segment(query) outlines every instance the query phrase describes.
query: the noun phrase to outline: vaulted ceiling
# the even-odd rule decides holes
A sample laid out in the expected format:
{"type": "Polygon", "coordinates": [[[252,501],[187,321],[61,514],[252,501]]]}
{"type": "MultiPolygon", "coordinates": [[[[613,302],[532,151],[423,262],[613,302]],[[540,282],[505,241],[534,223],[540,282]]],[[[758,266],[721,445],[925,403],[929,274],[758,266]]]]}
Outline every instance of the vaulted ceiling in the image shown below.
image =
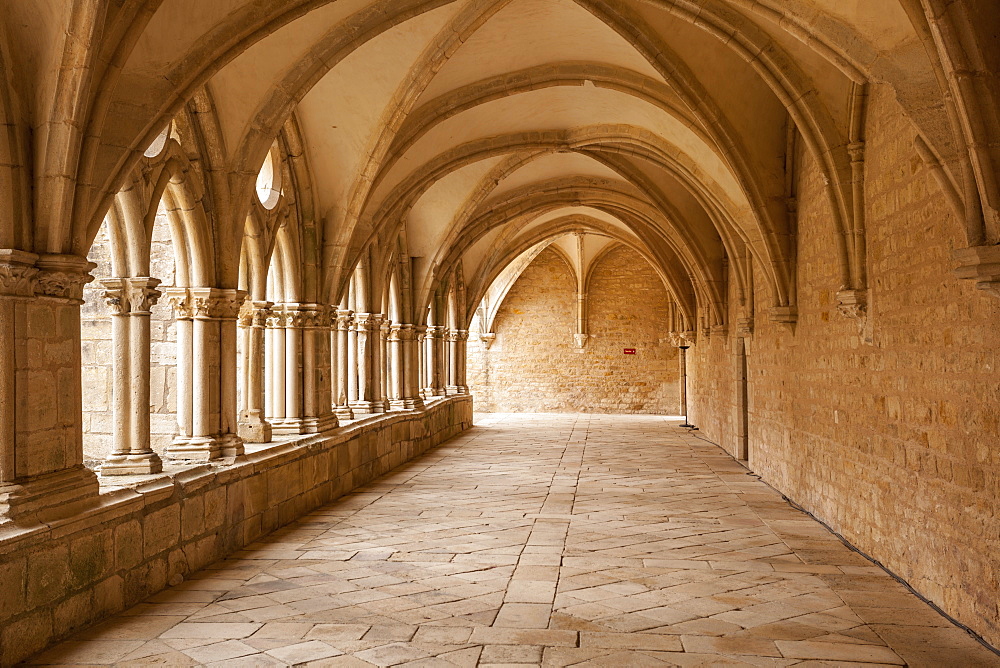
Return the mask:
{"type": "Polygon", "coordinates": [[[575,230],[590,231],[635,247],[655,265],[684,314],[722,322],[728,276],[746,290],[751,257],[768,288],[771,307],[794,306],[794,148],[798,143],[822,171],[837,235],[830,241],[844,288],[864,288],[851,150],[863,142],[866,87],[872,81],[891,85],[956,191],[982,190],[981,230],[970,232],[970,244],[991,237],[991,196],[970,163],[952,112],[962,105],[941,95],[947,85],[931,0],[288,0],[179,0],[65,3],[61,0],[8,0],[8,53],[24,54],[20,81],[46,80],[45,71],[61,73],[25,94],[21,109],[33,118],[38,175],[48,190],[36,199],[36,245],[84,253],[113,197],[162,126],[201,91],[196,112],[211,116],[209,154],[196,158],[215,179],[216,240],[221,281],[232,281],[255,179],[279,131],[294,123],[299,150],[308,167],[313,213],[321,229],[316,250],[327,300],[335,300],[359,258],[379,244],[392,245],[402,232],[408,255],[419,258],[414,279],[421,300],[456,269],[481,295],[507,263],[542,241],[575,230]],[[81,46],[75,52],[32,38],[62,21],[81,46]],[[63,106],[78,110],[79,128],[64,128],[53,111],[63,106]],[[79,149],[69,159],[58,157],[55,144],[68,141],[79,149]],[[58,182],[68,159],[78,174],[74,184],[58,182]]]}

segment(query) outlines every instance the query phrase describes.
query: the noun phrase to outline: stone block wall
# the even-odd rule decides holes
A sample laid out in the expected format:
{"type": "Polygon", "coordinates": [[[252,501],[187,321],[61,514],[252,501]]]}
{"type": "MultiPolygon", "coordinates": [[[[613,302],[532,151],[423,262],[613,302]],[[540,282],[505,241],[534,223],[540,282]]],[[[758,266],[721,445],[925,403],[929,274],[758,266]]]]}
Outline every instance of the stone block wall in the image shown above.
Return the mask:
{"type": "Polygon", "coordinates": [[[174,475],[151,476],[143,484],[102,494],[98,505],[68,519],[30,527],[0,524],[0,665],[10,666],[58,639],[132,605],[205,566],[417,456],[472,426],[472,400],[467,395],[437,400],[424,411],[384,415],[252,454],[231,467],[195,466],[174,475]]]}
{"type": "MultiPolygon", "coordinates": [[[[839,314],[836,304],[837,272],[831,261],[835,234],[817,168],[803,155],[799,180],[798,323],[792,326],[769,322],[759,308],[749,346],[749,463],[761,477],[888,567],[925,596],[996,645],[1000,644],[1000,347],[1000,302],[953,275],[952,251],[967,245],[961,227],[934,179],[913,148],[916,132],[885,87],[874,86],[869,103],[866,196],[870,299],[866,324],[839,314]]],[[[724,362],[733,354],[733,338],[711,336],[691,349],[692,419],[706,437],[732,449],[734,365],[724,362]]],[[[767,304],[767,293],[758,285],[757,304],[767,304]]]]}
{"type": "Polygon", "coordinates": [[[475,335],[479,322],[474,321],[468,347],[468,375],[470,388],[476,398],[476,410],[491,412],[567,412],[677,414],[679,397],[677,349],[665,342],[669,302],[669,298],[656,272],[633,250],[619,246],[600,259],[593,271],[589,292],[589,339],[582,353],[575,349],[573,335],[576,330],[576,282],[566,261],[550,248],[544,251],[529,265],[507,295],[493,325],[497,337],[488,350],[475,335]],[[636,355],[623,355],[624,348],[636,348],[636,355]]]}

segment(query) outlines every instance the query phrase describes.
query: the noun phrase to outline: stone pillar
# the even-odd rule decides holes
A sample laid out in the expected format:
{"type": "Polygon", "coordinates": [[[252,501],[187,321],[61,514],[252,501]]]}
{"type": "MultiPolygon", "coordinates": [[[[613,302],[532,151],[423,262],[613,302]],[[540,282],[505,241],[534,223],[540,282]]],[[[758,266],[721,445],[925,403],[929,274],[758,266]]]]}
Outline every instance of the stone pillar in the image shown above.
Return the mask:
{"type": "Polygon", "coordinates": [[[377,339],[378,345],[374,351],[377,359],[374,366],[379,370],[376,375],[375,400],[375,412],[385,412],[389,408],[390,393],[388,371],[389,362],[388,353],[388,340],[391,324],[385,316],[379,316],[380,319],[377,332],[377,339]]]}
{"type": "Polygon", "coordinates": [[[238,435],[236,384],[236,319],[246,293],[237,290],[213,288],[188,288],[193,315],[191,359],[192,435],[186,444],[175,442],[167,450],[168,458],[185,460],[206,461],[222,457],[235,457],[243,454],[242,442],[238,435]]]}
{"type": "Polygon", "coordinates": [[[359,379],[360,369],[359,369],[361,358],[358,353],[358,333],[356,320],[359,314],[352,313],[347,334],[347,359],[345,367],[345,371],[347,376],[347,392],[348,405],[353,410],[353,406],[359,399],[359,379]]]}
{"type": "Polygon", "coordinates": [[[269,356],[272,384],[268,389],[271,396],[271,405],[272,411],[269,417],[272,423],[272,431],[283,424],[287,414],[285,385],[287,380],[285,367],[286,361],[286,346],[284,322],[285,316],[283,306],[276,306],[272,310],[267,322],[271,337],[269,356]]]}
{"type": "Polygon", "coordinates": [[[165,294],[172,307],[176,325],[176,377],[177,387],[176,392],[178,435],[174,438],[171,447],[183,447],[188,444],[193,434],[193,396],[192,392],[193,326],[193,309],[190,297],[186,288],[168,288],[165,294]]]}
{"type": "Polygon", "coordinates": [[[326,342],[330,328],[328,312],[320,304],[286,304],[285,338],[286,344],[286,419],[282,430],[286,433],[316,433],[337,426],[337,418],[332,412],[329,385],[322,370],[330,367],[329,348],[326,342]]]}
{"type": "Polygon", "coordinates": [[[428,359],[428,350],[427,327],[424,325],[415,326],[418,356],[417,363],[417,378],[419,393],[422,398],[429,396],[427,390],[431,383],[428,379],[427,371],[429,366],[428,359]]]}
{"type": "Polygon", "coordinates": [[[376,406],[374,393],[377,388],[376,368],[378,340],[380,329],[381,316],[377,314],[365,313],[359,313],[354,316],[354,330],[356,343],[357,393],[356,398],[352,401],[351,406],[355,413],[368,414],[376,412],[376,406]]]}
{"type": "Polygon", "coordinates": [[[271,314],[270,309],[273,304],[266,301],[247,301],[240,315],[240,325],[243,329],[245,358],[244,363],[244,395],[243,408],[239,417],[239,436],[244,442],[255,443],[266,443],[272,440],[272,425],[266,420],[264,411],[265,355],[265,335],[267,319],[271,314]]]}
{"type": "Polygon", "coordinates": [[[398,352],[400,359],[398,366],[394,366],[394,377],[399,387],[398,407],[408,409],[422,409],[424,405],[420,392],[420,360],[418,334],[417,329],[412,325],[404,324],[398,326],[397,336],[398,340],[398,352]]]}
{"type": "Polygon", "coordinates": [[[458,373],[458,334],[457,330],[449,329],[445,333],[445,361],[447,376],[445,387],[446,395],[454,395],[459,393],[457,381],[458,373]]]}
{"type": "Polygon", "coordinates": [[[80,309],[83,286],[92,279],[89,273],[95,265],[81,257],[66,255],[38,255],[17,250],[0,249],[0,516],[26,523],[72,514],[98,499],[97,476],[83,465],[80,332],[80,309]]]}
{"type": "Polygon", "coordinates": [[[353,311],[341,309],[336,311],[335,333],[336,347],[335,353],[336,365],[336,377],[334,394],[335,414],[339,420],[353,420],[353,412],[349,405],[350,399],[349,380],[351,373],[349,366],[349,333],[353,317],[353,311]]]}
{"type": "Polygon", "coordinates": [[[432,392],[434,396],[442,396],[446,395],[446,367],[447,361],[445,357],[445,340],[446,326],[436,326],[428,328],[427,334],[431,341],[431,355],[430,368],[432,375],[432,392]]]}
{"type": "Polygon", "coordinates": [[[458,330],[454,332],[455,338],[455,374],[454,381],[457,394],[469,394],[466,371],[467,361],[467,344],[469,333],[467,330],[458,330]]]}
{"type": "Polygon", "coordinates": [[[152,277],[103,280],[105,299],[114,310],[113,321],[114,416],[115,428],[112,453],[101,465],[101,475],[134,475],[160,473],[163,462],[150,446],[150,310],[162,294],[156,288],[161,281],[152,277]]]}
{"type": "Polygon", "coordinates": [[[406,408],[403,401],[404,393],[403,362],[403,340],[401,334],[404,326],[398,323],[392,323],[389,327],[388,335],[386,339],[388,348],[386,356],[388,361],[389,375],[387,379],[389,408],[393,410],[401,410],[406,408]]]}

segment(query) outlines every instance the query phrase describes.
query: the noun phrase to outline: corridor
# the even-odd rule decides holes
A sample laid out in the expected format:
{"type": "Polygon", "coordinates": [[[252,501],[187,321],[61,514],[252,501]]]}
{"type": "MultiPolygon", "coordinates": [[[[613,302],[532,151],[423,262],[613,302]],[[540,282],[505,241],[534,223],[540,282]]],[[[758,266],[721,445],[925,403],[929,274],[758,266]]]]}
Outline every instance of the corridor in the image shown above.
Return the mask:
{"type": "Polygon", "coordinates": [[[1000,666],[998,658],[802,513],[715,446],[655,416],[489,414],[477,416],[476,428],[119,615],[34,658],[37,664],[93,664],[391,666],[581,665],[595,666],[841,665],[1000,666]]]}

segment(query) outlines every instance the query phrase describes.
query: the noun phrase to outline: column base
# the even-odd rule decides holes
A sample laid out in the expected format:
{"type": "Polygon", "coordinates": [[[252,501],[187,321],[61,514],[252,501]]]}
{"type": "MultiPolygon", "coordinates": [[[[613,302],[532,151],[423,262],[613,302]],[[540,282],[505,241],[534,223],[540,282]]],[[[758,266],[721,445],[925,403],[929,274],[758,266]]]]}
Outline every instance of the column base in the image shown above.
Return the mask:
{"type": "Polygon", "coordinates": [[[335,428],[339,426],[337,416],[331,412],[324,415],[316,417],[305,418],[304,422],[306,430],[304,433],[321,433],[335,428]]]}
{"type": "Polygon", "coordinates": [[[374,410],[376,406],[375,402],[363,401],[359,401],[350,403],[350,407],[356,416],[361,415],[367,415],[374,414],[379,411],[374,410]]]}
{"type": "Polygon", "coordinates": [[[264,417],[263,412],[259,409],[249,409],[241,413],[238,422],[238,433],[243,442],[248,443],[269,443],[272,439],[272,426],[264,417]]]}
{"type": "Polygon", "coordinates": [[[98,478],[94,472],[80,464],[68,469],[22,479],[16,482],[0,483],[0,516],[20,523],[31,523],[53,519],[74,514],[97,500],[99,493],[98,478]]]}
{"type": "Polygon", "coordinates": [[[137,454],[112,455],[105,459],[100,468],[100,476],[119,475],[147,475],[161,473],[163,469],[162,459],[154,452],[137,454]]]}
{"type": "Polygon", "coordinates": [[[446,396],[463,395],[469,393],[468,387],[463,385],[464,386],[447,386],[446,391],[446,396]]]}
{"type": "Polygon", "coordinates": [[[346,406],[337,406],[334,411],[334,414],[339,421],[349,421],[354,419],[354,415],[353,411],[350,407],[346,406]]]}
{"type": "Polygon", "coordinates": [[[407,398],[395,400],[391,400],[389,403],[390,410],[394,411],[405,410],[422,410],[425,406],[423,399],[419,397],[415,398],[407,398]]]}
{"type": "Polygon", "coordinates": [[[225,458],[233,458],[244,454],[243,442],[238,436],[230,434],[213,437],[193,437],[175,440],[167,449],[165,453],[168,459],[198,462],[205,462],[225,458]]]}
{"type": "Polygon", "coordinates": [[[382,400],[372,402],[373,412],[378,413],[385,413],[388,409],[388,403],[389,402],[382,400]]]}

